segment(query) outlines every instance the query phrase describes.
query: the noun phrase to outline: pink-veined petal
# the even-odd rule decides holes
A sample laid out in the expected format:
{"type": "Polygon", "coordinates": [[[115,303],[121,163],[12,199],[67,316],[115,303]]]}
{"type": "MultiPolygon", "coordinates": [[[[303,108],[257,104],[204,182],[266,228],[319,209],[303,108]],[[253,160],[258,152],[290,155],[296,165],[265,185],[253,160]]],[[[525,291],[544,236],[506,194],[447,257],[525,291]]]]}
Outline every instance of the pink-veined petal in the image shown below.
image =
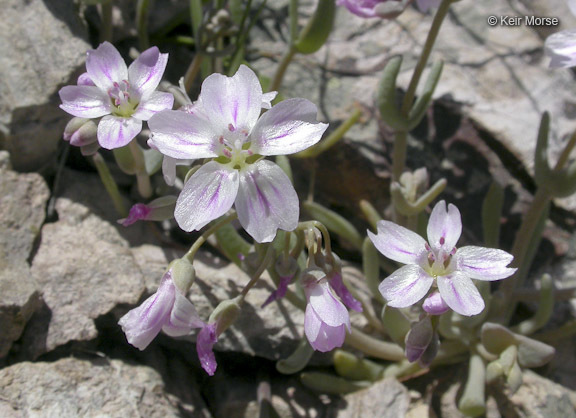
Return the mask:
{"type": "Polygon", "coordinates": [[[378,233],[374,234],[368,230],[368,235],[375,246],[384,256],[398,262],[406,264],[418,264],[425,258],[427,253],[426,246],[426,241],[416,233],[394,223],[389,221],[379,221],[377,224],[378,233]]]}
{"type": "Polygon", "coordinates": [[[429,275],[417,265],[407,265],[397,270],[381,282],[379,286],[379,290],[388,303],[388,306],[399,308],[411,306],[423,298],[431,287],[435,279],[429,275]]]}
{"type": "Polygon", "coordinates": [[[217,157],[217,154],[214,149],[217,140],[217,136],[212,129],[209,123],[204,119],[195,114],[194,115],[181,111],[165,110],[152,116],[148,122],[148,125],[152,133],[149,142],[150,146],[156,148],[163,154],[170,157],[178,159],[191,159],[217,157]]]}
{"type": "Polygon", "coordinates": [[[155,114],[164,110],[171,110],[174,102],[174,96],[170,93],[156,91],[149,96],[141,100],[136,110],[132,115],[132,117],[142,120],[148,120],[155,114]]]}
{"type": "Polygon", "coordinates": [[[314,310],[322,322],[323,322],[332,327],[343,325],[350,329],[350,321],[349,314],[346,308],[331,292],[328,282],[323,281],[315,285],[306,288],[306,294],[309,304],[314,310]]]}
{"type": "Polygon", "coordinates": [[[296,153],[312,146],[320,140],[328,125],[317,121],[317,108],[313,103],[305,99],[287,99],[274,106],[259,119],[250,136],[252,142],[251,149],[256,153],[263,155],[280,155],[296,153]]]}
{"type": "Polygon", "coordinates": [[[422,307],[424,311],[431,315],[440,315],[448,311],[449,307],[443,299],[439,292],[435,291],[430,294],[424,301],[422,307]]]}
{"type": "Polygon", "coordinates": [[[139,349],[144,350],[157,335],[160,331],[168,319],[172,308],[174,304],[175,294],[176,290],[171,278],[170,274],[166,273],[163,278],[157,292],[144,301],[140,306],[130,311],[119,320],[119,324],[122,328],[126,335],[128,342],[139,349]]]}
{"type": "Polygon", "coordinates": [[[80,86],[95,86],[95,85],[91,79],[87,72],[85,72],[80,75],[77,80],[77,85],[80,86]]]}
{"type": "Polygon", "coordinates": [[[198,335],[196,344],[197,352],[202,368],[211,376],[213,376],[217,367],[215,356],[212,348],[218,339],[216,332],[217,322],[212,324],[206,324],[199,333],[198,335]]]}
{"type": "Polygon", "coordinates": [[[125,63],[117,49],[113,45],[108,42],[104,42],[96,49],[87,52],[86,68],[89,76],[93,83],[101,89],[106,92],[113,87],[114,82],[118,83],[124,80],[128,80],[128,71],[125,63]]]}
{"type": "Polygon", "coordinates": [[[160,54],[158,48],[154,46],[141,53],[139,57],[128,67],[128,78],[131,87],[139,92],[142,97],[146,97],[156,89],[162,78],[168,59],[168,54],[160,54]]]}
{"type": "Polygon", "coordinates": [[[263,109],[270,109],[272,106],[271,102],[276,98],[278,92],[276,91],[271,91],[273,92],[264,93],[262,96],[262,105],[261,105],[263,109]]]}
{"type": "Polygon", "coordinates": [[[273,241],[278,228],[288,231],[294,230],[298,224],[299,214],[299,204],[298,197],[291,182],[282,169],[272,162],[266,160],[262,160],[257,163],[251,165],[242,171],[240,175],[240,185],[235,205],[241,225],[258,243],[273,241]]]}
{"type": "Polygon", "coordinates": [[[231,208],[238,193],[238,171],[229,169],[214,161],[205,164],[193,174],[184,187],[178,198],[174,215],[179,226],[186,231],[198,230],[213,220],[223,215],[231,208]]]}
{"type": "Polygon", "coordinates": [[[462,231],[462,225],[460,212],[455,205],[449,204],[447,210],[445,201],[442,200],[435,205],[430,216],[427,228],[428,241],[431,247],[438,250],[442,248],[446,253],[450,253],[455,246],[459,239],[462,231]]]}
{"type": "Polygon", "coordinates": [[[231,125],[235,129],[246,129],[249,133],[256,122],[260,114],[262,106],[262,89],[259,81],[255,73],[245,65],[241,65],[234,76],[228,77],[221,74],[212,74],[205,79],[202,85],[199,99],[206,114],[216,129],[223,131],[231,125]]]}
{"type": "Polygon", "coordinates": [[[169,318],[162,328],[165,333],[170,336],[181,336],[189,334],[193,328],[201,328],[204,326],[204,322],[200,319],[196,310],[192,302],[176,289],[176,293],[174,305],[169,318]]]}
{"type": "Polygon", "coordinates": [[[347,308],[351,309],[358,312],[363,312],[363,308],[361,303],[352,295],[346,286],[343,281],[342,275],[338,272],[334,272],[329,278],[330,285],[334,291],[339,297],[347,308]]]}
{"type": "Polygon", "coordinates": [[[488,281],[500,280],[508,277],[515,273],[517,269],[507,267],[513,260],[513,256],[503,250],[472,246],[466,246],[458,249],[454,257],[457,265],[457,270],[461,271],[467,276],[473,279],[488,281]]]}
{"type": "Polygon", "coordinates": [[[545,42],[545,52],[551,59],[549,66],[551,68],[566,68],[576,66],[576,29],[571,29],[558,32],[548,36],[545,42]]]}
{"type": "Polygon", "coordinates": [[[461,315],[468,316],[477,315],[484,309],[485,305],[484,301],[478,290],[470,278],[460,272],[457,271],[447,276],[438,276],[437,281],[438,289],[443,299],[450,308],[461,315]]]}
{"type": "Polygon", "coordinates": [[[109,115],[103,118],[99,123],[97,133],[98,141],[101,147],[109,150],[122,147],[126,145],[140,133],[142,129],[142,121],[137,119],[120,117],[109,115]]]}
{"type": "Polygon", "coordinates": [[[314,340],[309,340],[310,345],[316,350],[322,352],[328,352],[334,349],[342,346],[344,342],[346,333],[346,329],[344,325],[333,327],[321,322],[320,327],[316,336],[314,340]]]}
{"type": "Polygon", "coordinates": [[[66,86],[59,90],[59,95],[62,102],[60,106],[61,109],[74,116],[90,119],[100,117],[110,113],[110,100],[98,87],[82,85],[84,86],[66,86]]]}

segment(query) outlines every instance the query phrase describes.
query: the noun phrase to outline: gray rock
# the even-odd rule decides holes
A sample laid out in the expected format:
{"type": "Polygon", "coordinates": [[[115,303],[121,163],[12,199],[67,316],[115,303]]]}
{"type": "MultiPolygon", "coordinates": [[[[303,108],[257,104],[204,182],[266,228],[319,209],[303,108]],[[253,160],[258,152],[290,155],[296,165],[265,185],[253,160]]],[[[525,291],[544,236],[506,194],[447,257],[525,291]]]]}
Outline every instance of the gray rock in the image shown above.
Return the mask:
{"type": "Polygon", "coordinates": [[[70,116],[58,108],[59,100],[57,92],[64,84],[75,83],[78,70],[84,65],[85,53],[91,47],[86,41],[88,33],[82,24],[73,0],[57,1],[32,0],[23,2],[19,0],[7,0],[2,2],[3,16],[3,23],[0,28],[0,48],[3,52],[0,57],[0,147],[8,150],[12,153],[13,165],[18,170],[32,170],[44,168],[55,160],[55,153],[65,125],[70,116]]]}
{"type": "Polygon", "coordinates": [[[51,363],[34,363],[24,362],[0,370],[0,413],[4,418],[37,417],[45,417],[74,418],[79,416],[86,417],[180,417],[184,409],[189,417],[209,417],[203,404],[185,405],[176,397],[166,392],[164,383],[160,375],[149,367],[128,365],[120,361],[100,359],[91,361],[67,358],[51,363]]]}
{"type": "Polygon", "coordinates": [[[408,410],[410,399],[409,390],[396,380],[392,378],[388,378],[375,383],[367,389],[352,393],[344,396],[340,405],[336,404],[337,414],[337,418],[374,417],[388,417],[392,418],[405,416],[408,410]]]}
{"type": "Polygon", "coordinates": [[[42,290],[43,298],[51,314],[49,326],[44,335],[37,337],[39,350],[49,351],[70,341],[84,341],[94,339],[98,334],[93,320],[109,312],[119,304],[136,304],[145,289],[142,274],[137,266],[126,241],[120,236],[115,228],[94,214],[86,206],[61,197],[56,203],[56,209],[59,215],[59,222],[45,225],[42,231],[42,241],[32,265],[32,273],[42,290]]]}
{"type": "Polygon", "coordinates": [[[42,177],[36,174],[19,174],[10,170],[10,160],[7,152],[2,152],[0,168],[0,251],[0,357],[5,357],[14,342],[20,337],[26,324],[32,315],[41,305],[39,296],[38,285],[31,276],[30,267],[27,261],[31,254],[34,243],[45,217],[45,208],[49,195],[49,191],[42,177]]]}
{"type": "Polygon", "coordinates": [[[9,164],[6,162],[6,169],[0,169],[0,231],[0,249],[12,260],[27,260],[30,256],[34,241],[38,235],[45,218],[45,210],[49,195],[49,190],[43,178],[36,173],[22,174],[9,170],[9,164]]]}

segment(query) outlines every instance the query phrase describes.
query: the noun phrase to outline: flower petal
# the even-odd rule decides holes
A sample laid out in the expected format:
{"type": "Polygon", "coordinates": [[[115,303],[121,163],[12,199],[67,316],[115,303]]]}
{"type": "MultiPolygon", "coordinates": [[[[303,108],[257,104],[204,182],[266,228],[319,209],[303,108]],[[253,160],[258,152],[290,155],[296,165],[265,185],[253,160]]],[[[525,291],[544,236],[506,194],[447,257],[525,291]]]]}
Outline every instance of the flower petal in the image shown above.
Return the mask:
{"type": "Polygon", "coordinates": [[[426,257],[426,242],[422,237],[406,228],[389,221],[379,221],[377,225],[378,233],[374,234],[368,230],[368,235],[375,246],[384,256],[398,262],[406,264],[418,264],[422,259],[426,257]]]}
{"type": "Polygon", "coordinates": [[[306,99],[289,99],[281,102],[270,109],[259,119],[250,136],[252,143],[251,150],[262,155],[280,155],[296,153],[312,146],[320,140],[328,125],[317,121],[317,109],[315,105],[306,99]]]}
{"type": "Polygon", "coordinates": [[[148,205],[141,203],[137,203],[130,208],[129,213],[127,217],[122,219],[119,219],[118,222],[125,227],[129,226],[135,223],[140,220],[145,220],[152,210],[148,205]]]}
{"type": "Polygon", "coordinates": [[[218,338],[216,331],[217,323],[205,325],[199,333],[197,338],[196,347],[198,356],[202,367],[210,376],[214,375],[217,365],[213,349],[214,344],[217,342],[218,338]]]}
{"type": "Polygon", "coordinates": [[[77,80],[77,85],[80,86],[95,86],[95,85],[90,78],[90,77],[87,72],[85,72],[80,75],[77,80]]]}
{"type": "Polygon", "coordinates": [[[350,319],[349,314],[345,306],[333,295],[327,282],[323,281],[315,285],[306,288],[306,294],[309,304],[314,310],[322,322],[332,327],[343,325],[350,329],[350,319]]]}
{"type": "Polygon", "coordinates": [[[146,98],[143,98],[140,102],[136,110],[132,115],[132,117],[142,120],[148,120],[155,114],[164,110],[171,110],[174,102],[174,96],[170,93],[156,91],[146,98]]]}
{"type": "Polygon", "coordinates": [[[450,308],[461,315],[468,316],[477,315],[484,309],[485,305],[484,301],[478,290],[469,277],[457,271],[452,274],[447,276],[438,276],[437,281],[438,289],[443,299],[450,308]]]}
{"type": "Polygon", "coordinates": [[[228,77],[221,74],[212,74],[205,79],[202,85],[199,99],[209,119],[218,130],[228,129],[230,123],[234,129],[246,129],[249,133],[256,122],[260,114],[262,106],[262,89],[259,81],[255,73],[245,65],[241,65],[234,77],[228,77]]]}
{"type": "Polygon", "coordinates": [[[264,93],[262,96],[262,105],[261,103],[262,108],[266,109],[270,109],[272,106],[271,102],[275,99],[278,93],[277,91],[271,91],[273,92],[264,93]]]}
{"type": "Polygon", "coordinates": [[[291,182],[284,172],[273,162],[262,160],[241,171],[239,191],[235,206],[238,213],[240,223],[251,236],[259,243],[273,241],[278,228],[289,231],[294,230],[298,224],[299,214],[299,204],[298,197],[291,182]]]}
{"type": "Polygon", "coordinates": [[[178,198],[174,215],[179,226],[186,231],[198,230],[210,222],[226,213],[232,206],[238,192],[238,172],[227,168],[216,162],[212,161],[205,164],[195,172],[185,185],[178,198]]]}
{"type": "Polygon", "coordinates": [[[402,308],[410,306],[414,304],[424,297],[432,285],[434,281],[433,277],[429,276],[426,272],[416,265],[408,265],[399,269],[382,281],[379,286],[379,290],[384,298],[388,301],[388,306],[402,308]]]}
{"type": "Polygon", "coordinates": [[[428,224],[427,231],[428,241],[431,247],[436,250],[443,249],[446,253],[450,253],[455,246],[459,239],[462,231],[461,215],[457,207],[452,204],[448,204],[448,210],[446,210],[446,203],[442,200],[436,204],[432,211],[428,224]]]}
{"type": "Polygon", "coordinates": [[[350,12],[358,16],[368,18],[377,16],[375,9],[376,4],[380,1],[369,1],[347,0],[337,0],[337,5],[346,7],[350,12]]]}
{"type": "Polygon", "coordinates": [[[167,64],[168,58],[168,54],[160,54],[158,48],[154,46],[141,53],[137,59],[128,67],[128,78],[131,87],[135,89],[144,97],[153,92],[157,87],[161,80],[167,64]]]}
{"type": "Polygon", "coordinates": [[[163,331],[168,335],[173,337],[186,335],[190,333],[193,328],[201,328],[204,326],[204,322],[200,319],[196,310],[192,302],[185,297],[180,291],[176,290],[175,302],[169,318],[162,328],[163,331]]]}
{"type": "Polygon", "coordinates": [[[106,92],[113,87],[114,82],[120,82],[124,80],[128,80],[128,71],[125,63],[117,49],[113,45],[108,42],[104,42],[95,50],[88,51],[86,65],[87,73],[94,84],[106,92]]]}
{"type": "Polygon", "coordinates": [[[195,114],[194,115],[181,111],[165,110],[152,116],[148,122],[148,125],[152,133],[149,142],[150,146],[155,148],[165,155],[177,159],[191,159],[216,157],[217,153],[213,150],[216,142],[216,135],[207,121],[195,114]]]}
{"type": "Polygon", "coordinates": [[[113,149],[122,147],[126,145],[140,133],[142,129],[142,121],[137,119],[118,117],[109,115],[106,116],[99,122],[97,134],[100,146],[106,149],[113,149]]]}
{"type": "Polygon", "coordinates": [[[346,286],[343,281],[342,275],[338,272],[334,272],[329,278],[330,285],[334,291],[339,297],[346,306],[348,308],[358,312],[363,312],[363,308],[361,303],[352,295],[346,286]]]}
{"type": "Polygon", "coordinates": [[[422,307],[424,311],[431,315],[441,315],[449,310],[449,307],[443,299],[439,292],[435,291],[430,294],[424,301],[422,307]]]}
{"type": "Polygon", "coordinates": [[[164,156],[162,164],[162,169],[163,177],[167,185],[172,186],[175,184],[176,178],[176,166],[181,165],[189,165],[194,161],[189,159],[181,160],[166,156],[164,156]]]}
{"type": "Polygon", "coordinates": [[[548,36],[545,42],[545,52],[551,59],[550,68],[566,68],[576,66],[576,29],[571,29],[558,32],[548,36]]]}
{"type": "Polygon", "coordinates": [[[508,277],[515,273],[517,269],[505,267],[513,261],[513,256],[503,250],[472,246],[467,246],[458,249],[455,255],[457,269],[461,271],[467,276],[473,279],[489,281],[500,280],[508,277]]]}
{"type": "Polygon", "coordinates": [[[284,297],[287,291],[288,286],[292,280],[293,276],[281,276],[276,290],[273,291],[266,300],[260,307],[263,308],[272,302],[280,299],[284,297]]]}
{"type": "Polygon", "coordinates": [[[110,100],[98,87],[92,86],[84,86],[66,86],[59,90],[59,95],[62,102],[60,106],[61,109],[74,116],[86,118],[95,118],[110,114],[110,100]]]}
{"type": "Polygon", "coordinates": [[[172,308],[174,304],[175,294],[175,288],[173,283],[169,274],[165,274],[159,287],[156,293],[151,296],[138,307],[130,311],[119,320],[119,324],[122,328],[126,335],[128,342],[139,349],[144,350],[157,335],[160,331],[168,319],[172,308]]]}

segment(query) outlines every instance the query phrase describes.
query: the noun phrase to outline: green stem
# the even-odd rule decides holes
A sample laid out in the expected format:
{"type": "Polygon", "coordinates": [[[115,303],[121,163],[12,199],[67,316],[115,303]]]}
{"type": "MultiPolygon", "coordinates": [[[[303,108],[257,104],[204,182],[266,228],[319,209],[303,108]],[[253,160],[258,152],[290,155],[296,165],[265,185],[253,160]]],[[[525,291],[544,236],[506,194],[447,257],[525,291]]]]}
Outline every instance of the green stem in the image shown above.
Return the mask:
{"type": "Polygon", "coordinates": [[[95,153],[92,158],[101,179],[109,195],[113,202],[114,206],[116,210],[120,216],[125,217],[128,215],[128,211],[124,205],[122,197],[119,192],[118,187],[111,174],[102,156],[98,153],[95,153]]]}
{"type": "Polygon", "coordinates": [[[273,79],[269,86],[268,91],[278,91],[281,85],[286,71],[288,66],[291,62],[296,52],[296,48],[291,44],[288,49],[283,56],[279,64],[273,79]]]}
{"type": "Polygon", "coordinates": [[[201,64],[203,60],[204,56],[198,51],[197,51],[184,76],[184,85],[186,92],[190,91],[197,76],[201,68],[201,64]]]}
{"type": "Polygon", "coordinates": [[[235,212],[222,218],[214,224],[199,237],[194,243],[186,254],[182,258],[186,257],[186,259],[192,263],[197,252],[203,244],[207,241],[208,237],[209,237],[225,225],[237,219],[237,213],[235,212]]]}
{"type": "Polygon", "coordinates": [[[528,257],[532,243],[540,238],[534,236],[543,213],[545,212],[552,197],[549,191],[544,188],[538,188],[531,205],[526,214],[522,224],[517,233],[513,247],[511,252],[514,257],[513,265],[519,268],[514,275],[503,282],[500,289],[503,296],[501,300],[506,301],[505,314],[503,318],[506,324],[509,321],[516,307],[517,303],[512,297],[515,290],[522,286],[530,266],[531,262],[528,257]]]}
{"type": "Polygon", "coordinates": [[[101,6],[102,30],[100,34],[100,41],[102,42],[107,41],[112,42],[113,38],[113,22],[112,15],[113,11],[112,0],[108,0],[101,3],[101,6]]]}
{"type": "Polygon", "coordinates": [[[393,182],[398,182],[403,171],[405,166],[406,161],[407,147],[407,141],[408,133],[405,131],[396,131],[395,135],[393,153],[393,165],[392,169],[393,179],[392,177],[393,182]]]}
{"type": "Polygon", "coordinates": [[[149,11],[152,6],[153,0],[138,0],[136,13],[137,31],[138,33],[140,50],[143,51],[149,48],[150,45],[148,31],[148,23],[149,11]]]}
{"type": "Polygon", "coordinates": [[[243,289],[240,296],[239,301],[241,303],[243,302],[246,296],[249,291],[257,282],[262,274],[270,265],[273,260],[274,254],[274,249],[272,245],[268,245],[265,256],[263,258],[262,262],[252,276],[250,280],[243,289]]]}
{"type": "Polygon", "coordinates": [[[565,165],[568,161],[570,154],[576,145],[576,132],[574,132],[565,148],[563,150],[560,156],[557,161],[557,163],[554,169],[557,172],[563,169],[565,165]]]}
{"type": "Polygon", "coordinates": [[[129,142],[129,148],[133,156],[135,165],[138,189],[140,195],[144,198],[149,198],[152,196],[153,192],[149,176],[146,170],[144,155],[136,140],[135,139],[129,142]]]}
{"type": "Polygon", "coordinates": [[[400,361],[405,359],[403,348],[395,344],[378,340],[353,327],[351,333],[346,335],[345,343],[359,350],[368,355],[381,359],[393,361],[400,361]]]}

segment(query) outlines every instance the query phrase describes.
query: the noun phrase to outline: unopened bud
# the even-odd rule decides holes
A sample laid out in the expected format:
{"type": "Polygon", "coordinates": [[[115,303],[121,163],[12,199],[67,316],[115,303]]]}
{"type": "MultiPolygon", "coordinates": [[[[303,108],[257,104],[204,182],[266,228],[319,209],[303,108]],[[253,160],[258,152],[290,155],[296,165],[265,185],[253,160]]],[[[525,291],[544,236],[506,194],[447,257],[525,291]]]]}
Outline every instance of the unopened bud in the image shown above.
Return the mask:
{"type": "Polygon", "coordinates": [[[70,144],[79,147],[81,147],[92,144],[97,141],[97,126],[92,120],[78,117],[74,117],[69,121],[64,130],[63,139],[70,142],[70,144]]]}
{"type": "Polygon", "coordinates": [[[170,196],[164,196],[154,200],[146,204],[139,203],[132,206],[127,217],[117,221],[119,223],[126,227],[140,220],[155,221],[161,221],[171,219],[174,217],[174,213],[177,197],[169,195],[170,196]]]}
{"type": "Polygon", "coordinates": [[[405,339],[405,354],[409,362],[414,362],[420,359],[425,352],[432,341],[434,336],[434,331],[430,317],[427,314],[424,318],[417,322],[412,324],[411,328],[405,339]]]}
{"type": "Polygon", "coordinates": [[[176,287],[185,295],[188,291],[192,285],[195,279],[195,270],[191,262],[185,258],[175,260],[170,264],[169,269],[171,269],[172,279],[176,287]]]}
{"type": "Polygon", "coordinates": [[[218,336],[226,330],[236,321],[241,311],[241,308],[239,302],[239,297],[232,299],[223,301],[216,307],[212,313],[209,318],[209,323],[217,323],[216,331],[218,336]]]}

